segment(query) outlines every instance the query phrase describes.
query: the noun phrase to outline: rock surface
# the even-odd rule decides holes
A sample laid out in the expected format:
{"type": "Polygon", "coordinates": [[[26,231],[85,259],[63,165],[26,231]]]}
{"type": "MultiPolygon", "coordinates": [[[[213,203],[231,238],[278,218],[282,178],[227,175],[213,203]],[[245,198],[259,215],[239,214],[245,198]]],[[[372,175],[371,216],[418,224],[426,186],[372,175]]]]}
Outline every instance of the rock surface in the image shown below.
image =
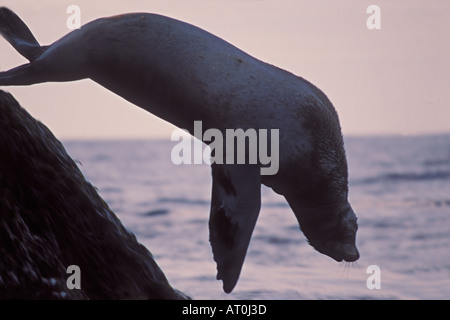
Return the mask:
{"type": "Polygon", "coordinates": [[[67,154],[63,146],[54,136],[49,129],[26,112],[10,94],[0,90],[0,299],[182,299],[187,297],[171,287],[149,251],[137,241],[134,235],[127,230],[90,183],[86,181],[76,164],[67,154]],[[79,267],[81,289],[69,289],[66,283],[71,274],[66,271],[71,264],[79,267]]]}

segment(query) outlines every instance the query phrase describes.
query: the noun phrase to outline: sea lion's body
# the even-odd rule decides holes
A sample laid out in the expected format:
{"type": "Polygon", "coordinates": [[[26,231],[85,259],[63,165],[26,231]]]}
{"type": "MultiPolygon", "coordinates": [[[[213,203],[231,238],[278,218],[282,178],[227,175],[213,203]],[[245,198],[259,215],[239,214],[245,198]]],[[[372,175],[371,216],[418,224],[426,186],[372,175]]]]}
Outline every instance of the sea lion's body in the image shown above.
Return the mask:
{"type": "MultiPolygon", "coordinates": [[[[204,129],[213,128],[254,128],[277,129],[299,127],[301,107],[308,107],[306,99],[312,99],[321,107],[329,103],[324,95],[307,81],[288,72],[254,58],[236,47],[213,35],[192,25],[156,14],[137,13],[98,19],[70,33],[54,43],[32,62],[33,69],[28,76],[29,82],[67,81],[90,78],[113,92],[157,116],[181,128],[191,130],[195,120],[202,120],[204,129]]],[[[306,136],[300,132],[299,137],[306,136]]]]}
{"type": "Polygon", "coordinates": [[[47,47],[41,47],[20,19],[7,9],[0,10],[0,32],[18,51],[29,59],[31,63],[0,74],[0,85],[24,85],[52,81],[68,81],[89,78],[131,102],[174,125],[192,132],[194,121],[202,120],[203,129],[216,128],[223,132],[227,129],[279,129],[279,172],[272,176],[262,176],[251,166],[213,166],[213,194],[210,225],[213,249],[225,290],[231,291],[237,280],[260,208],[260,183],[264,183],[286,197],[294,211],[304,232],[318,250],[340,260],[354,261],[359,257],[354,242],[356,230],[356,219],[347,200],[347,166],[338,117],[332,104],[322,92],[306,80],[252,57],[229,43],[203,30],[189,24],[159,15],[143,13],[130,14],[98,19],[69,34],[47,47]],[[324,217],[311,213],[325,210],[339,220],[346,221],[343,225],[334,223],[332,227],[339,231],[336,241],[343,241],[349,245],[344,249],[329,243],[336,252],[328,252],[320,242],[324,236],[317,233],[315,220],[324,217]]]}

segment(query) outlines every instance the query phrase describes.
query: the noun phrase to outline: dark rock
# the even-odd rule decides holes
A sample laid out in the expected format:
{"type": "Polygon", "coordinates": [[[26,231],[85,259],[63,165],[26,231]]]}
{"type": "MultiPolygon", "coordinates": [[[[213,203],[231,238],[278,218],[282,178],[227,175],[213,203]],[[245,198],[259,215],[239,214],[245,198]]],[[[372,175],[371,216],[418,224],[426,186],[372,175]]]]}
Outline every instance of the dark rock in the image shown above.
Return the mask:
{"type": "Polygon", "coordinates": [[[134,235],[126,229],[90,183],[86,181],[76,164],[67,154],[63,146],[54,136],[48,128],[28,114],[9,93],[0,91],[0,299],[182,299],[187,297],[172,288],[150,253],[144,246],[138,243],[134,235]],[[65,283],[71,275],[66,272],[69,265],[77,265],[81,271],[81,289],[69,289],[65,283]]]}

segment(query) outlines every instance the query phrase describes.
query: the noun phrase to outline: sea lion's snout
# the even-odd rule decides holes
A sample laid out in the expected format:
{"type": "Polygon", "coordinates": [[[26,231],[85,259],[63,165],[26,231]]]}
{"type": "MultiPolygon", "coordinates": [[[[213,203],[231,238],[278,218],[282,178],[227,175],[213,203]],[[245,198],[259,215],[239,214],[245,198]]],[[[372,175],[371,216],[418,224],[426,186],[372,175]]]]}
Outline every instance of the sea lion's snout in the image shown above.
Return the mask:
{"type": "Polygon", "coordinates": [[[312,246],[319,252],[326,255],[339,262],[345,261],[346,262],[353,262],[359,259],[360,255],[358,250],[355,244],[351,243],[341,243],[333,241],[328,241],[324,243],[318,242],[309,241],[312,246]]]}
{"type": "Polygon", "coordinates": [[[330,250],[330,254],[323,252],[334,259],[339,262],[343,261],[348,262],[353,262],[359,259],[360,256],[357,248],[355,244],[337,244],[334,249],[330,250]]]}
{"type": "Polygon", "coordinates": [[[357,219],[350,205],[348,203],[342,206],[329,206],[307,210],[298,210],[297,217],[300,223],[300,227],[307,238],[310,245],[317,251],[339,262],[344,261],[349,262],[353,262],[359,259],[360,255],[356,245],[356,235],[358,227],[357,223],[357,219]]]}
{"type": "Polygon", "coordinates": [[[360,255],[355,243],[356,239],[356,232],[357,228],[356,219],[354,222],[352,219],[351,223],[343,224],[339,228],[341,232],[337,232],[337,234],[341,233],[344,229],[344,236],[339,238],[332,241],[328,247],[329,254],[325,253],[339,262],[343,261],[348,262],[353,262],[359,259],[360,255]]]}
{"type": "Polygon", "coordinates": [[[343,246],[343,251],[344,255],[343,260],[347,262],[353,262],[359,259],[360,256],[357,248],[356,245],[353,245],[347,244],[343,246]]]}

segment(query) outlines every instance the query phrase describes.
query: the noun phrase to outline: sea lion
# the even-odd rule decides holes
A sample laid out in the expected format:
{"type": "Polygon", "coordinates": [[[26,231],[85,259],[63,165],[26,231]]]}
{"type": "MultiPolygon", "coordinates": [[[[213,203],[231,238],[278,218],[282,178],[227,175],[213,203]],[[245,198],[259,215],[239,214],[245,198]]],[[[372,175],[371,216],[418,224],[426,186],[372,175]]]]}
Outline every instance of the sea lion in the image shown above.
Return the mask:
{"type": "Polygon", "coordinates": [[[0,8],[0,34],[31,62],[0,74],[0,85],[25,85],[53,81],[70,81],[89,78],[145,110],[179,127],[192,131],[194,121],[201,120],[204,129],[215,128],[224,131],[228,129],[279,129],[279,171],[273,175],[260,175],[260,165],[212,164],[213,185],[209,226],[211,244],[218,271],[217,278],[222,279],[224,292],[231,292],[237,282],[261,205],[261,182],[285,197],[295,214],[301,229],[314,249],[339,261],[355,261],[360,257],[355,244],[357,226],[356,217],[348,201],[348,174],[346,157],[338,116],[332,104],[323,92],[304,79],[253,57],[214,35],[192,25],[160,15],[144,13],[135,13],[97,19],[68,34],[49,46],[40,46],[26,25],[8,8],[0,8]]]}

